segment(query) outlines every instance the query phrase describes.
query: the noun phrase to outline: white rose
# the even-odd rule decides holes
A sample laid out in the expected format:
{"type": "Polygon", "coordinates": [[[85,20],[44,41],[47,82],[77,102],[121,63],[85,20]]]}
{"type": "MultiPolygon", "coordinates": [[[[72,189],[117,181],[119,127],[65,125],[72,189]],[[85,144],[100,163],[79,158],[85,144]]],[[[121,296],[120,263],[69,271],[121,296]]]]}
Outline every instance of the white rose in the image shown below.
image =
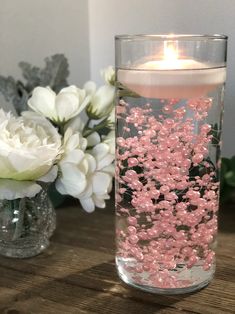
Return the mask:
{"type": "Polygon", "coordinates": [[[59,124],[64,123],[74,117],[78,115],[88,104],[90,100],[90,96],[86,96],[86,91],[78,88],[72,85],[68,87],[64,88],[57,94],[48,87],[37,87],[33,90],[32,97],[29,99],[28,104],[31,109],[39,113],[48,118],[54,122],[59,124]]]}
{"type": "Polygon", "coordinates": [[[32,197],[40,191],[41,187],[34,181],[39,181],[50,182],[55,180],[57,173],[57,167],[53,166],[61,152],[61,138],[56,129],[49,121],[40,115],[32,112],[24,112],[21,117],[15,117],[10,114],[0,110],[0,199],[12,199],[26,197],[32,197]]]}
{"type": "Polygon", "coordinates": [[[91,96],[90,102],[87,108],[87,113],[90,118],[95,119],[100,119],[107,116],[112,111],[114,104],[115,87],[110,85],[106,85],[99,87],[101,88],[96,89],[96,85],[94,82],[90,81],[84,85],[84,90],[85,88],[87,95],[91,96]]]}
{"type": "Polygon", "coordinates": [[[107,84],[114,85],[115,83],[115,72],[113,67],[111,66],[110,66],[106,68],[101,70],[101,75],[104,79],[107,84]]]}

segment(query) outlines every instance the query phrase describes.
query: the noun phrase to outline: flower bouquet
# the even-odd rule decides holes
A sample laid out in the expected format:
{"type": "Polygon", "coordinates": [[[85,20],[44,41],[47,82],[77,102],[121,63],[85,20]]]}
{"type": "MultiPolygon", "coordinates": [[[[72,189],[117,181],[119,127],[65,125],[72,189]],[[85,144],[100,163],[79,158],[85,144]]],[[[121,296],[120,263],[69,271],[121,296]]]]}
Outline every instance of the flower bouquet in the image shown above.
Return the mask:
{"type": "Polygon", "coordinates": [[[82,89],[73,85],[61,89],[57,94],[49,87],[37,87],[33,89],[31,96],[28,100],[28,105],[31,110],[21,112],[20,116],[16,117],[11,113],[0,110],[0,223],[0,254],[16,257],[29,257],[39,253],[49,245],[48,240],[55,227],[55,215],[46,191],[50,183],[54,182],[57,191],[63,195],[69,195],[79,200],[82,207],[88,212],[94,211],[95,207],[105,208],[105,200],[110,198],[109,194],[112,188],[112,181],[114,173],[113,161],[115,152],[114,141],[114,70],[110,67],[102,72],[106,82],[104,86],[97,88],[95,83],[91,81],[86,83],[82,89]]]}

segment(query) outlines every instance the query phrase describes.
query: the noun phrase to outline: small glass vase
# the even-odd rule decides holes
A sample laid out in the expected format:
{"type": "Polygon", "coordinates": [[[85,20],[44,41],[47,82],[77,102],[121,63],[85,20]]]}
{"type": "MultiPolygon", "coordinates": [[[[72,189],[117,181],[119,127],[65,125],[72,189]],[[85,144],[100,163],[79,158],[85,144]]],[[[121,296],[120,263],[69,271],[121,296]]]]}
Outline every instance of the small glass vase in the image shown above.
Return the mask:
{"type": "Polygon", "coordinates": [[[27,258],[35,256],[39,254],[49,246],[49,239],[52,235],[56,226],[56,216],[55,211],[50,200],[46,189],[42,189],[37,195],[31,198],[24,198],[12,200],[0,200],[0,255],[15,258],[27,258]]]}

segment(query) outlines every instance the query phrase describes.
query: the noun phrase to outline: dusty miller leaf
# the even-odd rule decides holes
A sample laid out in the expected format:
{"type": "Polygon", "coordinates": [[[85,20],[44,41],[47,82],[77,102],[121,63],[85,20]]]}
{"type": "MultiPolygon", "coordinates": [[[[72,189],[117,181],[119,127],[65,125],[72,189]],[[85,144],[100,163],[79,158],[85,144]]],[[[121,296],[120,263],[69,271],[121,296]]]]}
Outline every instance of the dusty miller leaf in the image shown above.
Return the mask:
{"type": "Polygon", "coordinates": [[[67,59],[63,54],[55,54],[55,55],[45,58],[45,66],[42,70],[39,67],[33,66],[26,62],[19,62],[19,66],[22,70],[22,74],[26,81],[26,88],[29,93],[37,86],[50,86],[56,93],[62,88],[68,85],[67,78],[69,74],[69,67],[67,59]]]}
{"type": "Polygon", "coordinates": [[[13,99],[18,96],[17,90],[17,86],[16,82],[13,77],[10,76],[6,78],[2,76],[0,76],[0,91],[4,96],[7,101],[10,101],[13,97],[13,99]]]}
{"type": "Polygon", "coordinates": [[[18,114],[19,114],[23,111],[27,110],[28,108],[27,102],[30,94],[29,93],[25,87],[22,83],[21,81],[17,81],[17,89],[19,97],[20,98],[13,99],[13,104],[18,114]]]}
{"type": "Polygon", "coordinates": [[[33,66],[26,62],[20,62],[19,65],[22,71],[22,74],[24,78],[27,82],[26,87],[29,93],[30,92],[35,88],[35,87],[40,85],[40,72],[41,72],[40,68],[33,66]]]}
{"type": "Polygon", "coordinates": [[[27,103],[28,94],[24,87],[19,81],[15,81],[15,79],[14,78],[10,76],[6,78],[2,76],[0,76],[0,91],[3,95],[5,97],[6,101],[11,101],[15,107],[17,113],[19,114],[19,113],[27,108],[26,101],[27,103]]]}
{"type": "Polygon", "coordinates": [[[20,81],[16,81],[12,76],[6,77],[0,76],[0,91],[3,95],[7,101],[11,101],[15,107],[18,114],[20,114],[23,110],[27,110],[27,101],[31,94],[33,89],[37,86],[50,86],[56,93],[62,88],[68,86],[67,80],[69,73],[69,67],[67,58],[62,54],[56,54],[50,57],[45,58],[45,66],[42,70],[39,67],[33,66],[26,62],[20,62],[19,65],[22,71],[23,78],[25,79],[26,83],[20,81]]]}
{"type": "Polygon", "coordinates": [[[68,86],[67,78],[69,74],[69,67],[67,59],[63,54],[57,54],[45,59],[46,65],[46,67],[41,71],[40,76],[41,82],[42,82],[44,86],[49,86],[56,92],[57,92],[62,88],[66,86],[68,86]]]}

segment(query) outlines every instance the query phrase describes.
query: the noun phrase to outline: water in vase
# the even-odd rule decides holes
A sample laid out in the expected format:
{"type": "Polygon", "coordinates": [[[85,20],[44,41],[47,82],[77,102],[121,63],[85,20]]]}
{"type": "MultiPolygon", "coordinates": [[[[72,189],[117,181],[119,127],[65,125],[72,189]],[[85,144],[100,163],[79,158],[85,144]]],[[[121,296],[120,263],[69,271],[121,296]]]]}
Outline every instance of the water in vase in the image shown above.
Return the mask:
{"type": "MultiPolygon", "coordinates": [[[[217,229],[217,216],[219,197],[219,176],[220,136],[222,112],[221,108],[224,88],[223,83],[212,86],[202,90],[200,86],[186,94],[176,90],[170,92],[167,98],[167,91],[163,91],[162,96],[159,91],[149,90],[145,91],[134,87],[126,88],[120,81],[116,84],[119,86],[116,112],[117,116],[116,147],[116,228],[117,249],[116,261],[119,274],[125,282],[143,289],[160,293],[176,293],[186,291],[192,291],[206,285],[212,278],[215,267],[215,249],[217,229]]],[[[117,70],[117,80],[119,80],[119,70],[117,70]]]]}

